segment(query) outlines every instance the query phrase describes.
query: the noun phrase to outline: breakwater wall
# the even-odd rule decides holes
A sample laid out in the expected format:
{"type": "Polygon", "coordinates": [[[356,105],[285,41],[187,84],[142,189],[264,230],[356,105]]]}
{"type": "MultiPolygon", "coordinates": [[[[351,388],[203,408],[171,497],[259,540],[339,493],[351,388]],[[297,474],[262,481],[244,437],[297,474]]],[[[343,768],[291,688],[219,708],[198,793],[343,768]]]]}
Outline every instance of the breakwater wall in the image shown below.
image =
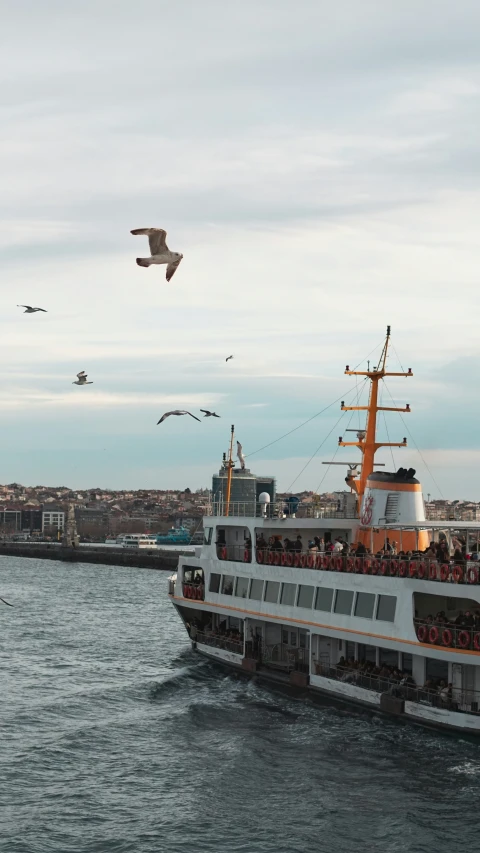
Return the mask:
{"type": "Polygon", "coordinates": [[[153,551],[133,550],[118,548],[103,548],[87,547],[80,545],[76,548],[70,548],[51,543],[24,543],[0,542],[0,556],[14,556],[18,557],[54,560],[66,562],[81,562],[107,565],[124,566],[170,571],[174,570],[178,563],[178,557],[183,553],[193,555],[192,551],[178,552],[157,550],[153,551]]]}

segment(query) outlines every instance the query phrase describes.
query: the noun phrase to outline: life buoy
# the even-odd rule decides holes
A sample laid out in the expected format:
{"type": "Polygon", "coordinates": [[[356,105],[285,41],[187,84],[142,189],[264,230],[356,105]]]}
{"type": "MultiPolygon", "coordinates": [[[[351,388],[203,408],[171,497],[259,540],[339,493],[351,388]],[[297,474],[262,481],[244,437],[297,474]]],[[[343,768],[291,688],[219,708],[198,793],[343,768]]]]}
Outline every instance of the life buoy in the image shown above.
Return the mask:
{"type": "Polygon", "coordinates": [[[458,565],[454,567],[453,572],[453,579],[455,583],[460,583],[463,579],[463,570],[461,566],[458,565]]]}
{"type": "Polygon", "coordinates": [[[430,643],[435,644],[437,643],[439,636],[439,631],[437,627],[436,626],[432,626],[429,630],[428,637],[430,643]]]}
{"type": "Polygon", "coordinates": [[[300,556],[300,566],[303,568],[305,568],[307,563],[307,555],[302,553],[300,556]]]}
{"type": "Polygon", "coordinates": [[[281,554],[277,551],[275,551],[273,557],[273,563],[275,566],[279,566],[281,561],[281,554]]]}
{"type": "Polygon", "coordinates": [[[362,562],[361,558],[357,557],[356,557],[354,561],[354,567],[355,573],[358,573],[362,571],[362,562]]]}
{"type": "Polygon", "coordinates": [[[380,567],[380,561],[379,561],[375,559],[373,561],[372,559],[371,573],[375,575],[379,573],[378,572],[380,567]]]}
{"type": "Polygon", "coordinates": [[[426,626],[427,625],[420,625],[417,630],[417,636],[420,642],[425,642],[427,638],[428,634],[428,630],[426,626]]]}
{"type": "Polygon", "coordinates": [[[371,565],[372,561],[368,559],[364,559],[363,564],[363,574],[368,574],[371,568],[371,565]]]}
{"type": "Polygon", "coordinates": [[[410,561],[408,569],[409,573],[409,577],[412,578],[416,576],[418,565],[415,561],[410,561]]]}
{"type": "Polygon", "coordinates": [[[274,552],[270,550],[268,553],[268,563],[269,565],[273,565],[274,559],[274,552]]]}
{"type": "Polygon", "coordinates": [[[298,568],[300,565],[300,554],[297,552],[296,551],[294,557],[293,566],[298,568]]]}
{"type": "Polygon", "coordinates": [[[227,549],[224,545],[220,550],[220,559],[222,560],[226,560],[227,558],[227,549]]]}
{"type": "Polygon", "coordinates": [[[245,549],[244,552],[244,562],[250,562],[250,553],[249,549],[245,549]]]}
{"type": "Polygon", "coordinates": [[[286,556],[286,565],[290,567],[292,567],[294,563],[294,557],[292,553],[291,552],[287,552],[285,556],[286,556]]]}
{"type": "Polygon", "coordinates": [[[309,554],[307,558],[307,567],[309,568],[313,568],[315,563],[315,558],[313,554],[309,554]]]}
{"type": "Polygon", "coordinates": [[[436,580],[437,578],[437,571],[438,565],[436,562],[432,562],[429,566],[429,579],[432,580],[436,580]]]}
{"type": "Polygon", "coordinates": [[[315,565],[316,569],[321,569],[323,566],[323,559],[321,555],[320,555],[316,557],[315,565]]]}
{"type": "Polygon", "coordinates": [[[449,647],[452,645],[453,639],[452,631],[447,628],[442,631],[441,641],[442,639],[442,645],[445,646],[449,647]]]}
{"type": "Polygon", "coordinates": [[[342,557],[338,557],[336,558],[335,559],[335,567],[337,571],[343,571],[343,559],[342,557]]]}
{"type": "Polygon", "coordinates": [[[417,575],[418,579],[424,579],[426,574],[426,567],[425,563],[421,562],[418,564],[417,571],[417,575]]]}
{"type": "Polygon", "coordinates": [[[398,563],[395,559],[390,562],[390,576],[396,576],[396,575],[398,571],[398,563]]]}
{"type": "Polygon", "coordinates": [[[440,579],[443,583],[444,582],[448,579],[450,568],[448,564],[442,564],[440,568],[440,579]]]}
{"type": "Polygon", "coordinates": [[[387,572],[388,564],[388,562],[384,560],[383,559],[380,563],[379,571],[380,575],[385,576],[387,572]]]}
{"type": "Polygon", "coordinates": [[[399,576],[403,578],[405,578],[407,574],[407,562],[402,560],[399,564],[399,576]]]}
{"type": "Polygon", "coordinates": [[[460,648],[465,649],[470,645],[470,633],[465,630],[463,630],[458,633],[457,638],[457,644],[460,648]]]}
{"type": "Polygon", "coordinates": [[[469,584],[473,584],[478,582],[478,571],[476,567],[472,566],[468,568],[467,575],[467,579],[469,584]]]}
{"type": "Polygon", "coordinates": [[[284,552],[282,552],[280,561],[282,566],[288,565],[287,564],[287,554],[284,552]]]}
{"type": "Polygon", "coordinates": [[[262,549],[257,548],[256,551],[256,557],[257,563],[262,564],[264,561],[264,553],[262,549]]]}
{"type": "Polygon", "coordinates": [[[474,636],[473,643],[475,650],[480,651],[480,633],[476,633],[474,636]]]}
{"type": "Polygon", "coordinates": [[[322,558],[322,566],[324,569],[328,569],[330,566],[330,558],[327,556],[325,554],[322,558]]]}
{"type": "Polygon", "coordinates": [[[354,560],[350,558],[347,558],[346,561],[346,570],[349,574],[350,573],[353,571],[354,567],[354,560]]]}

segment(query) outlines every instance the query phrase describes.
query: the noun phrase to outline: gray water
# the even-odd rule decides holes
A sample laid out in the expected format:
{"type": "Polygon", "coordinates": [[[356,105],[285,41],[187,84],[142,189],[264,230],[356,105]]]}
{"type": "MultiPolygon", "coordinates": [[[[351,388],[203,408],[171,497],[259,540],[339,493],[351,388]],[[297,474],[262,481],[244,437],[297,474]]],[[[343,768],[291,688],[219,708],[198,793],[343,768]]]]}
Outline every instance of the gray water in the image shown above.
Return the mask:
{"type": "Polygon", "coordinates": [[[364,853],[476,851],[480,846],[475,800],[480,794],[480,744],[326,704],[320,707],[289,699],[261,685],[229,675],[194,654],[166,594],[165,572],[0,557],[0,594],[15,605],[12,609],[2,605],[0,787],[0,853],[239,853],[364,853]]]}

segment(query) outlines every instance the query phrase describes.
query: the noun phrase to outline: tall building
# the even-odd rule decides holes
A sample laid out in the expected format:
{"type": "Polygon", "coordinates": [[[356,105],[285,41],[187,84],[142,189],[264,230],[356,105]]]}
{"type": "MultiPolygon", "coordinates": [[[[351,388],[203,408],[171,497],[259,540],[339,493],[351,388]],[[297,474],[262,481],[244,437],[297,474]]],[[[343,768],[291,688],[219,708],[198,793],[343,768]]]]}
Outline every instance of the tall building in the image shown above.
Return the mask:
{"type": "MultiPolygon", "coordinates": [[[[232,474],[230,501],[233,503],[250,504],[253,508],[253,504],[257,504],[259,500],[259,496],[263,491],[269,494],[271,503],[274,503],[276,499],[276,481],[274,477],[262,476],[258,476],[254,474],[248,469],[234,468],[232,474]]],[[[212,499],[214,503],[225,502],[227,477],[227,471],[222,468],[217,475],[214,475],[212,479],[212,499]]]]}
{"type": "Polygon", "coordinates": [[[51,535],[64,530],[65,522],[65,512],[58,509],[50,509],[47,511],[43,511],[42,516],[42,530],[43,532],[51,535]]]}

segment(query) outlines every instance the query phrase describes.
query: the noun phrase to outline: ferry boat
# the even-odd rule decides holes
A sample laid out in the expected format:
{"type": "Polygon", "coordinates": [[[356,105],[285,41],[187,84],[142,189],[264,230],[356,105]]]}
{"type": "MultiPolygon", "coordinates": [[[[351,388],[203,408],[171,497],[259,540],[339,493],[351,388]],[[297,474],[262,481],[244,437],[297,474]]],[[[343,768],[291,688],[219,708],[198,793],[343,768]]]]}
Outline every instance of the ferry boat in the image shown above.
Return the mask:
{"type": "Polygon", "coordinates": [[[229,458],[223,457],[227,492],[204,519],[204,543],[190,556],[180,556],[176,573],[169,580],[168,594],[188,632],[193,648],[200,654],[248,676],[287,686],[302,695],[352,703],[422,725],[480,735],[480,565],[478,559],[480,524],[473,522],[426,520],[422,488],[413,469],[401,468],[393,472],[376,471],[375,454],[380,447],[406,447],[407,441],[386,444],[377,440],[377,413],[384,411],[411,412],[408,403],[402,408],[379,406],[379,384],[387,377],[412,378],[412,371],[391,373],[386,367],[391,332],[389,327],[378,366],[362,371],[345,369],[347,376],[363,376],[370,386],[367,406],[340,406],[345,411],[366,411],[366,425],[351,442],[339,437],[339,446],[356,446],[362,455],[359,463],[348,463],[347,485],[351,491],[336,511],[319,512],[315,507],[289,507],[261,493],[255,505],[231,502],[233,426],[229,458]],[[337,540],[333,553],[321,546],[326,541],[337,540]]]}

